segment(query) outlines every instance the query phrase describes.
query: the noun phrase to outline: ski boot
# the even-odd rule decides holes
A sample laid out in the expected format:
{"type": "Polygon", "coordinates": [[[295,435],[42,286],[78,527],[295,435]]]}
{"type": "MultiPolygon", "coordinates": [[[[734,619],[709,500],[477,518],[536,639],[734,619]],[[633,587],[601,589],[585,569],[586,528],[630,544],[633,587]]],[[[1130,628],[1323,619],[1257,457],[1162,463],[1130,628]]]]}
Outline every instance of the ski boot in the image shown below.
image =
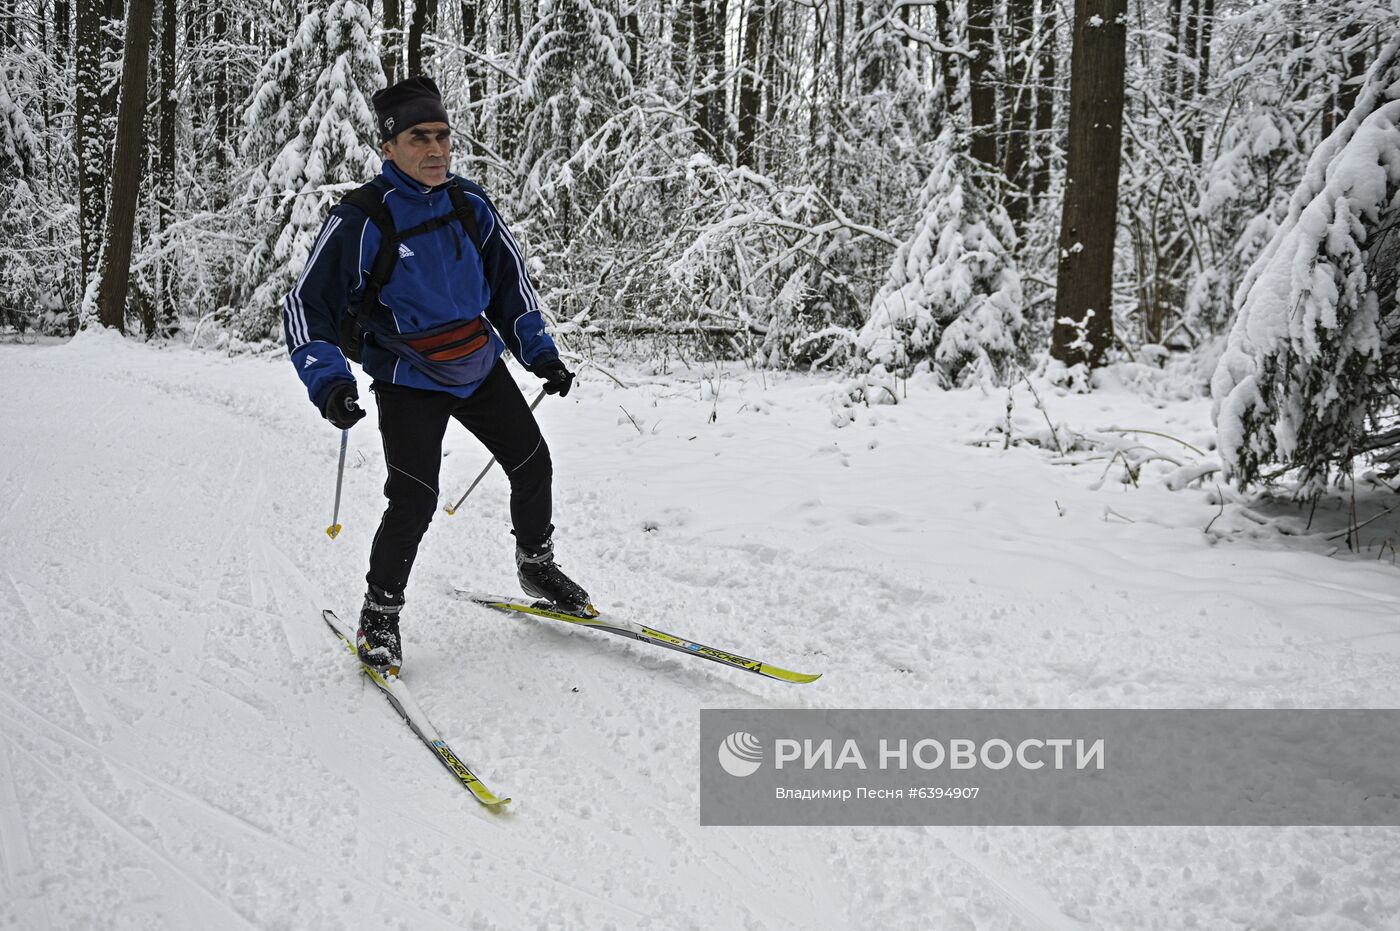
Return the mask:
{"type": "Polygon", "coordinates": [[[590,602],[588,593],[565,574],[554,560],[552,536],[548,536],[540,545],[527,547],[516,545],[516,559],[518,579],[522,589],[528,596],[539,599],[553,610],[583,617],[596,617],[599,613],[590,602]]]}
{"type": "Polygon", "coordinates": [[[360,616],[356,640],[357,652],[361,662],[384,675],[398,675],[402,662],[401,638],[399,632],[399,614],[404,603],[403,595],[391,593],[370,582],[360,616]]]}

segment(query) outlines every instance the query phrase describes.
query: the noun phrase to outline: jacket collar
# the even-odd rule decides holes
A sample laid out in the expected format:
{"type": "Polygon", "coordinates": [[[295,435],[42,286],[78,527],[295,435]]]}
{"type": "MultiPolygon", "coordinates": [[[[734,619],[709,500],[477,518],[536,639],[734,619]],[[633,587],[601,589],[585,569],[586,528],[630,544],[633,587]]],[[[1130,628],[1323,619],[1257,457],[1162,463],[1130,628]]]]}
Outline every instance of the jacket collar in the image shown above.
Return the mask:
{"type": "Polygon", "coordinates": [[[437,186],[427,187],[409,176],[401,170],[397,166],[392,160],[384,160],[381,173],[385,180],[397,191],[411,197],[417,198],[425,202],[431,200],[434,195],[446,189],[448,185],[455,181],[456,175],[449,173],[445,182],[437,186]]]}

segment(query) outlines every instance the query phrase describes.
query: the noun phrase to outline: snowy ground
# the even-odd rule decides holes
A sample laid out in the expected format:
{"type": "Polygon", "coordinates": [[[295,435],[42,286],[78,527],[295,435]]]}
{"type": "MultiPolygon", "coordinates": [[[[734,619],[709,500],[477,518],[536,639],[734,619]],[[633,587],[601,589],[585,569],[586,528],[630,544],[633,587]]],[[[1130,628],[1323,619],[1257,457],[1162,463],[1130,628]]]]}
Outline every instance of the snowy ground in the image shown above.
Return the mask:
{"type": "MultiPolygon", "coordinates": [[[[131,344],[97,333],[58,346],[0,346],[0,599],[10,672],[0,687],[0,928],[1179,928],[1400,928],[1400,829],[724,829],[698,826],[698,709],[723,707],[1400,707],[1400,580],[1382,521],[1366,527],[1370,556],[1329,555],[1344,517],[1324,506],[1307,536],[1278,534],[1302,518],[1229,506],[1218,519],[1214,484],[1169,492],[1160,461],[1126,487],[1102,461],[1066,467],[1038,447],[969,444],[1006,419],[1006,393],[913,391],[900,407],[859,408],[844,428],[829,382],[740,370],[614,371],[629,387],[589,370],[568,400],[548,399],[539,412],[555,456],[559,559],[609,610],[825,677],[812,686],[786,686],[619,640],[470,609],[447,595],[453,585],[513,591],[504,481],[495,473],[456,518],[438,517],[422,548],[406,618],[406,680],[449,742],[515,805],[502,817],[478,807],[441,771],[321,625],[318,607],[354,612],[381,503],[382,457],[372,421],[353,430],[341,538],[328,540],[338,435],[311,409],[285,359],[239,359],[131,344]]],[[[1081,429],[1156,429],[1206,450],[1209,402],[1126,388],[1065,397],[1041,389],[1050,417],[1081,429]]],[[[451,433],[443,489],[455,498],[485,461],[471,438],[451,433]]],[[[1015,393],[1014,433],[1049,432],[1024,387],[1015,393]]],[[[1166,454],[1200,459],[1170,439],[1141,438],[1166,454]]]]}

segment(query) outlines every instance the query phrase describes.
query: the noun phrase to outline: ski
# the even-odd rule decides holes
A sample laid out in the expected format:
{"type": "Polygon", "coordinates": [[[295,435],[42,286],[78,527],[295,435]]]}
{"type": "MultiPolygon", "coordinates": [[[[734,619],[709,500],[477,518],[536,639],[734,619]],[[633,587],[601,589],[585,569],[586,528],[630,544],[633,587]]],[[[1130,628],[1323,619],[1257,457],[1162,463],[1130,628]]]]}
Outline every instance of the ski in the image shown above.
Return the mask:
{"type": "Polygon", "coordinates": [[[795,672],[767,663],[694,642],[653,628],[601,614],[590,616],[558,611],[545,601],[530,602],[457,588],[456,595],[479,605],[505,612],[541,617],[599,630],[711,660],[726,666],[791,683],[811,683],[822,675],[795,672]]]}
{"type": "MultiPolygon", "coordinates": [[[[406,685],[396,676],[384,676],[377,670],[361,662],[360,666],[415,733],[459,783],[470,792],[477,801],[496,811],[511,800],[495,796],[459,758],[441,737],[413,698],[406,685]]],[[[343,626],[333,611],[323,610],[322,618],[359,662],[353,636],[343,626]]]]}

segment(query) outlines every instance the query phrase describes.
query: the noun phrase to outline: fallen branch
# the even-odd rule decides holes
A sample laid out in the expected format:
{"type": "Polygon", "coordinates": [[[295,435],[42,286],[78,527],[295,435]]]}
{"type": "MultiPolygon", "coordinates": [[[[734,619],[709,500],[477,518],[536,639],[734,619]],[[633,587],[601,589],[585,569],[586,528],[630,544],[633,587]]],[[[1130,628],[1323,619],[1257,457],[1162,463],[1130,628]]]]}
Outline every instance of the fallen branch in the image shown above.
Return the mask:
{"type": "Polygon", "coordinates": [[[1119,433],[1138,433],[1152,435],[1171,440],[1180,444],[1196,453],[1198,455],[1203,457],[1207,454],[1193,445],[1170,435],[1156,431],[1144,429],[1132,428],[1123,428],[1109,427],[1102,432],[1119,433]]]}

